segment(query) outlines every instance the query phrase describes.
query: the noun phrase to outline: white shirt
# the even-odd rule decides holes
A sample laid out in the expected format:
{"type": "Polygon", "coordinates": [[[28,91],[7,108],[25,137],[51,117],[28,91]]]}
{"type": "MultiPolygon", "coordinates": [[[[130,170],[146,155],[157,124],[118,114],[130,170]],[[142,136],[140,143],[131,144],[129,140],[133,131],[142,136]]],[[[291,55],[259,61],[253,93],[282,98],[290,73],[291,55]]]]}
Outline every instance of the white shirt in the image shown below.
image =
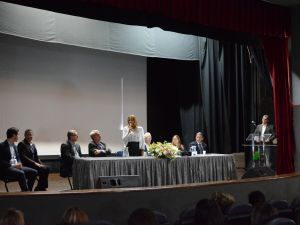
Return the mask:
{"type": "Polygon", "coordinates": [[[9,143],[9,146],[11,155],[11,159],[15,158],[16,160],[16,155],[14,147],[14,144],[9,143]]]}
{"type": "Polygon", "coordinates": [[[267,125],[262,125],[262,130],[261,135],[263,136],[265,132],[267,125]]]}
{"type": "Polygon", "coordinates": [[[139,142],[139,148],[141,149],[145,149],[144,135],[144,131],[142,127],[139,126],[132,130],[133,131],[128,132],[129,130],[128,126],[125,126],[123,129],[123,133],[122,138],[124,145],[127,146],[128,142],[139,142]]]}

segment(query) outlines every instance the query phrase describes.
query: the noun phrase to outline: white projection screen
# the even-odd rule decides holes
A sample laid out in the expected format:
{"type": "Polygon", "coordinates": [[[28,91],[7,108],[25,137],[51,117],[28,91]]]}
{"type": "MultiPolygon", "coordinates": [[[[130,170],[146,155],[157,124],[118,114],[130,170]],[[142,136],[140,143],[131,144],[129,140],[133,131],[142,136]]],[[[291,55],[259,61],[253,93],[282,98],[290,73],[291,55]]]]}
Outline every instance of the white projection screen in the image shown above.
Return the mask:
{"type": "Polygon", "coordinates": [[[89,133],[92,129],[99,129],[102,134],[102,140],[114,151],[122,148],[121,127],[126,121],[127,115],[133,114],[137,116],[139,124],[146,130],[147,107],[146,96],[146,58],[144,57],[95,50],[58,44],[54,44],[36,41],[0,34],[0,134],[1,140],[5,140],[7,127],[15,126],[20,129],[20,140],[22,140],[25,128],[31,128],[34,132],[34,139],[40,155],[60,155],[60,144],[66,140],[67,129],[76,129],[79,133],[79,139],[83,152],[87,154],[87,145],[90,140],[89,133]]]}

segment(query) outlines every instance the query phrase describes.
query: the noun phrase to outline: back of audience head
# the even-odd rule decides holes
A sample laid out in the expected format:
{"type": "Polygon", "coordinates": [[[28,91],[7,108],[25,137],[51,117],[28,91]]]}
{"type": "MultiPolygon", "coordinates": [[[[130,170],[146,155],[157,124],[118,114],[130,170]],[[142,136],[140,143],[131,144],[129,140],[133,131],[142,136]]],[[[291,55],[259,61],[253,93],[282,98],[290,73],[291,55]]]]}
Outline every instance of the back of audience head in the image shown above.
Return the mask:
{"type": "Polygon", "coordinates": [[[257,207],[263,205],[265,203],[266,203],[265,195],[260,191],[254,191],[250,193],[249,193],[248,197],[248,201],[253,207],[257,207]]]}
{"type": "Polygon", "coordinates": [[[140,208],[135,210],[130,214],[127,224],[128,225],[159,225],[157,221],[154,213],[152,210],[144,208],[140,208]]]}
{"type": "Polygon", "coordinates": [[[278,215],[278,210],[271,205],[271,204],[266,203],[254,208],[254,209],[251,216],[251,224],[254,225],[264,225],[268,223],[271,220],[277,217],[278,215]]]}
{"type": "Polygon", "coordinates": [[[64,212],[63,217],[59,225],[85,225],[87,224],[89,219],[88,220],[88,215],[82,210],[77,207],[71,207],[64,212]]]}
{"type": "Polygon", "coordinates": [[[21,211],[14,209],[8,209],[1,218],[0,221],[0,225],[25,225],[23,213],[21,211]]]}
{"type": "Polygon", "coordinates": [[[210,198],[216,202],[218,204],[224,214],[227,210],[228,210],[228,208],[234,204],[236,200],[235,201],[235,197],[231,194],[229,193],[215,192],[211,194],[210,198]]]}
{"type": "Polygon", "coordinates": [[[210,199],[201,199],[197,204],[195,212],[195,225],[223,225],[224,223],[224,216],[220,208],[216,202],[214,200],[210,199]]]}

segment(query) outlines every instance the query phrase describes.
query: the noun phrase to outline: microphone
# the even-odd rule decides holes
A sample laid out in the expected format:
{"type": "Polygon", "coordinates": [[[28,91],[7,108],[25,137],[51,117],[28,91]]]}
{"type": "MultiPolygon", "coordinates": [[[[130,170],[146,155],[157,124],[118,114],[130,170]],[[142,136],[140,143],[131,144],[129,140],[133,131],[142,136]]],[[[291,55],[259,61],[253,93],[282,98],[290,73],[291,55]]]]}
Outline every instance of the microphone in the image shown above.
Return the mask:
{"type": "Polygon", "coordinates": [[[256,126],[255,120],[254,122],[252,119],[251,124],[255,126],[256,126]]]}

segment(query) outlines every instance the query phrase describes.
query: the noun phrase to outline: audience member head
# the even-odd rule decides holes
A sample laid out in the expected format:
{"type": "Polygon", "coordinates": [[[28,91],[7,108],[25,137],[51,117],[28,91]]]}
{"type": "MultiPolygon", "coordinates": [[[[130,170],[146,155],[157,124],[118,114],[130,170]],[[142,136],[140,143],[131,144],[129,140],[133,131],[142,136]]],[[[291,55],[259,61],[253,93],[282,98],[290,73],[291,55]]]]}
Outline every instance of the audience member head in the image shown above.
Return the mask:
{"type": "Polygon", "coordinates": [[[33,131],[30,129],[26,129],[24,133],[25,140],[29,143],[31,143],[33,138],[33,131]]]}
{"type": "Polygon", "coordinates": [[[224,221],[224,216],[220,208],[216,202],[214,200],[210,199],[201,199],[197,204],[195,212],[195,225],[223,225],[225,220],[224,221]]]}
{"type": "Polygon", "coordinates": [[[135,115],[129,115],[127,120],[128,124],[128,126],[132,128],[133,129],[134,129],[138,126],[137,119],[135,115]]]}
{"type": "Polygon", "coordinates": [[[174,135],[172,138],[172,144],[178,148],[179,149],[181,149],[181,144],[182,146],[181,140],[179,136],[180,135],[174,135]]]}
{"type": "Polygon", "coordinates": [[[262,124],[267,125],[269,122],[269,115],[263,115],[262,120],[262,124]]]}
{"type": "Polygon", "coordinates": [[[265,195],[260,191],[254,191],[248,194],[248,201],[253,207],[257,207],[265,203],[266,202],[265,195]]]}
{"type": "Polygon", "coordinates": [[[23,225],[25,224],[24,219],[23,213],[21,211],[14,209],[8,209],[1,218],[0,221],[0,225],[23,225]]]}
{"type": "Polygon", "coordinates": [[[144,135],[144,139],[146,144],[149,145],[151,144],[152,138],[151,134],[148,132],[147,131],[144,135]]]}
{"type": "Polygon", "coordinates": [[[152,210],[144,208],[141,208],[134,210],[129,217],[127,224],[128,225],[158,225],[158,223],[156,220],[156,218],[154,213],[152,210]]]}
{"type": "Polygon", "coordinates": [[[215,192],[213,193],[212,193],[210,198],[216,202],[219,206],[221,209],[223,213],[225,213],[227,209],[235,203],[235,197],[231,194],[229,193],[215,192]]]}
{"type": "Polygon", "coordinates": [[[59,224],[60,225],[86,225],[88,222],[88,215],[82,210],[76,207],[72,207],[68,209],[64,212],[63,218],[59,224]]]}
{"type": "Polygon", "coordinates": [[[75,143],[78,139],[78,132],[75,130],[70,130],[67,132],[67,136],[68,140],[75,143]]]}
{"type": "Polygon", "coordinates": [[[199,133],[196,133],[195,139],[197,140],[195,141],[199,143],[204,141],[204,136],[202,132],[197,132],[199,133]]]}
{"type": "Polygon", "coordinates": [[[254,209],[251,216],[251,224],[254,225],[262,225],[266,224],[271,220],[277,217],[278,216],[278,212],[276,208],[272,207],[272,205],[266,203],[262,205],[255,208],[254,209]]]}
{"type": "Polygon", "coordinates": [[[93,130],[90,132],[90,136],[92,140],[96,143],[99,143],[101,140],[101,135],[99,130],[93,130]]]}
{"type": "Polygon", "coordinates": [[[18,137],[19,129],[15,127],[12,127],[8,129],[6,133],[7,137],[7,139],[11,142],[16,142],[18,141],[18,137]]]}

